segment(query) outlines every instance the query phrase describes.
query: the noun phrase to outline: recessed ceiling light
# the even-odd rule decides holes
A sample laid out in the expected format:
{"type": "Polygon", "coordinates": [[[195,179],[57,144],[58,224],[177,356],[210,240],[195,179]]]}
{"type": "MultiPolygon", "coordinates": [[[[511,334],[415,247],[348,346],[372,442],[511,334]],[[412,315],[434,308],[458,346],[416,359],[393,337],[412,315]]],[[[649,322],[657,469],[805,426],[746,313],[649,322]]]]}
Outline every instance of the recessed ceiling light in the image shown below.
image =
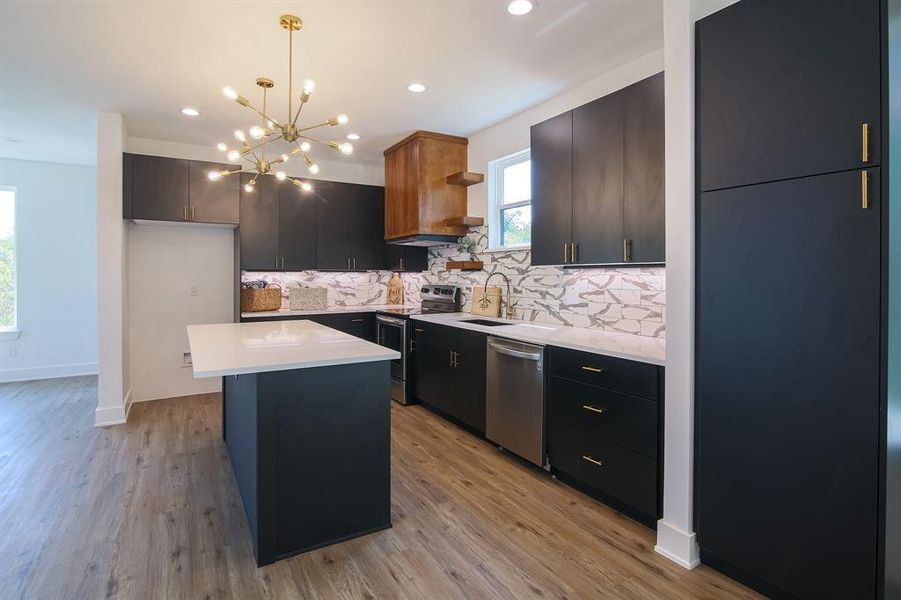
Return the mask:
{"type": "Polygon", "coordinates": [[[359,140],[361,136],[355,133],[351,133],[346,136],[347,139],[352,140],[359,140]]]}
{"type": "Polygon", "coordinates": [[[520,16],[527,14],[533,10],[535,4],[533,0],[514,0],[509,3],[507,10],[511,15],[520,16]]]}
{"type": "Polygon", "coordinates": [[[426,86],[420,83],[411,83],[408,87],[408,91],[415,93],[420,93],[425,92],[426,86]]]}
{"type": "Polygon", "coordinates": [[[192,117],[196,117],[200,115],[200,113],[197,109],[190,107],[186,107],[182,109],[181,110],[182,114],[192,117]]]}

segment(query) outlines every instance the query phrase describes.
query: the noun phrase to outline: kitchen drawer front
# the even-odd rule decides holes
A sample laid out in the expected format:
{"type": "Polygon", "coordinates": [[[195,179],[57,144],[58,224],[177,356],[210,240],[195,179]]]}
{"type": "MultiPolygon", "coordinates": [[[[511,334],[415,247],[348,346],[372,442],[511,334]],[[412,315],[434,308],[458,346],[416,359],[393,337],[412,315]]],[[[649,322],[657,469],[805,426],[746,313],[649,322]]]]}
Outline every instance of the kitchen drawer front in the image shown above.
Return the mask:
{"type": "Polygon", "coordinates": [[[302,317],[333,328],[342,330],[372,326],[374,322],[374,318],[372,313],[334,313],[330,314],[314,315],[307,317],[302,317]]]}
{"type": "Polygon", "coordinates": [[[657,462],[650,458],[571,428],[551,423],[549,429],[548,450],[551,467],[572,477],[591,488],[624,504],[638,512],[653,519],[657,517],[657,462]]]}
{"type": "Polygon", "coordinates": [[[658,367],[649,364],[550,346],[547,351],[549,375],[563,377],[615,391],[633,395],[652,400],[658,400],[658,367]]]}
{"type": "Polygon", "coordinates": [[[429,343],[443,346],[452,347],[458,344],[458,339],[457,332],[463,331],[461,329],[418,320],[413,320],[413,332],[415,338],[429,343]]]}
{"type": "Polygon", "coordinates": [[[620,445],[652,458],[656,458],[658,449],[658,406],[656,402],[614,392],[605,389],[558,377],[550,377],[548,392],[548,420],[555,424],[569,427],[620,445]]]}

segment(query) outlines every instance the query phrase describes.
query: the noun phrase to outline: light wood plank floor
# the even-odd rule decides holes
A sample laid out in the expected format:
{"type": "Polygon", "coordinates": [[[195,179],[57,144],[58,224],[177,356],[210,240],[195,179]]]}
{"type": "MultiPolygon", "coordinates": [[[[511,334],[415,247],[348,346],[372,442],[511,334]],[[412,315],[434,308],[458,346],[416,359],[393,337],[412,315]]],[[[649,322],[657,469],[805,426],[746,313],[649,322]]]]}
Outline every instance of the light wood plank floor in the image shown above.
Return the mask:
{"type": "Polygon", "coordinates": [[[704,566],[690,573],[653,553],[654,532],[508,456],[418,407],[393,406],[392,529],[285,560],[259,570],[254,566],[245,518],[220,436],[220,406],[217,394],[135,404],[128,425],[99,429],[93,427],[97,379],[82,377],[0,385],[0,597],[5,599],[182,598],[436,598],[752,598],[756,595],[704,566]]]}

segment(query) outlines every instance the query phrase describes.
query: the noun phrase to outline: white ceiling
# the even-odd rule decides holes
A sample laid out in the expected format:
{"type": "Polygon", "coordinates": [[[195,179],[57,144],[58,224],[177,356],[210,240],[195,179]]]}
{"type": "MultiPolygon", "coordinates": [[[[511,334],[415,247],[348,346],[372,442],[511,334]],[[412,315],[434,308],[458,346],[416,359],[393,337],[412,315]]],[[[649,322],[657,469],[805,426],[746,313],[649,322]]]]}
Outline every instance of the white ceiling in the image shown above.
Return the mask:
{"type": "Polygon", "coordinates": [[[259,95],[253,80],[262,75],[276,80],[270,103],[275,118],[283,118],[287,108],[287,33],[277,25],[280,14],[298,14],[305,26],[294,38],[295,91],[305,77],[316,80],[316,92],[304,111],[305,123],[318,122],[341,111],[350,115],[350,125],[323,133],[333,139],[352,131],[363,136],[351,161],[379,165],[382,150],[415,129],[426,129],[466,136],[662,46],[662,0],[539,0],[538,8],[524,18],[508,15],[505,0],[396,0],[390,1],[336,0],[296,2],[126,1],[0,2],[0,156],[90,164],[95,161],[95,111],[122,112],[130,136],[209,145],[232,140],[230,131],[256,123],[251,112],[222,97],[221,88],[229,84],[256,103],[259,95]],[[411,94],[405,87],[414,80],[429,86],[424,94],[411,94]],[[185,106],[197,107],[203,116],[191,120],[178,112],[185,106]]]}

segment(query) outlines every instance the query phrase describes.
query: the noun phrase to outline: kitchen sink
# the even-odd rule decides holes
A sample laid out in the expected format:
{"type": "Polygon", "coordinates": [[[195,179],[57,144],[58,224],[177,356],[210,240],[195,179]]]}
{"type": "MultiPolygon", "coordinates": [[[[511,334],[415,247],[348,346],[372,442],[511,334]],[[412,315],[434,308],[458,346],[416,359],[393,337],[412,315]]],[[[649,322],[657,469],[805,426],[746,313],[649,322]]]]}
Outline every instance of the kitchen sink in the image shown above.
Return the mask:
{"type": "Polygon", "coordinates": [[[509,322],[495,321],[484,319],[463,319],[459,322],[492,327],[497,326],[503,326],[512,325],[515,323],[509,322]]]}

